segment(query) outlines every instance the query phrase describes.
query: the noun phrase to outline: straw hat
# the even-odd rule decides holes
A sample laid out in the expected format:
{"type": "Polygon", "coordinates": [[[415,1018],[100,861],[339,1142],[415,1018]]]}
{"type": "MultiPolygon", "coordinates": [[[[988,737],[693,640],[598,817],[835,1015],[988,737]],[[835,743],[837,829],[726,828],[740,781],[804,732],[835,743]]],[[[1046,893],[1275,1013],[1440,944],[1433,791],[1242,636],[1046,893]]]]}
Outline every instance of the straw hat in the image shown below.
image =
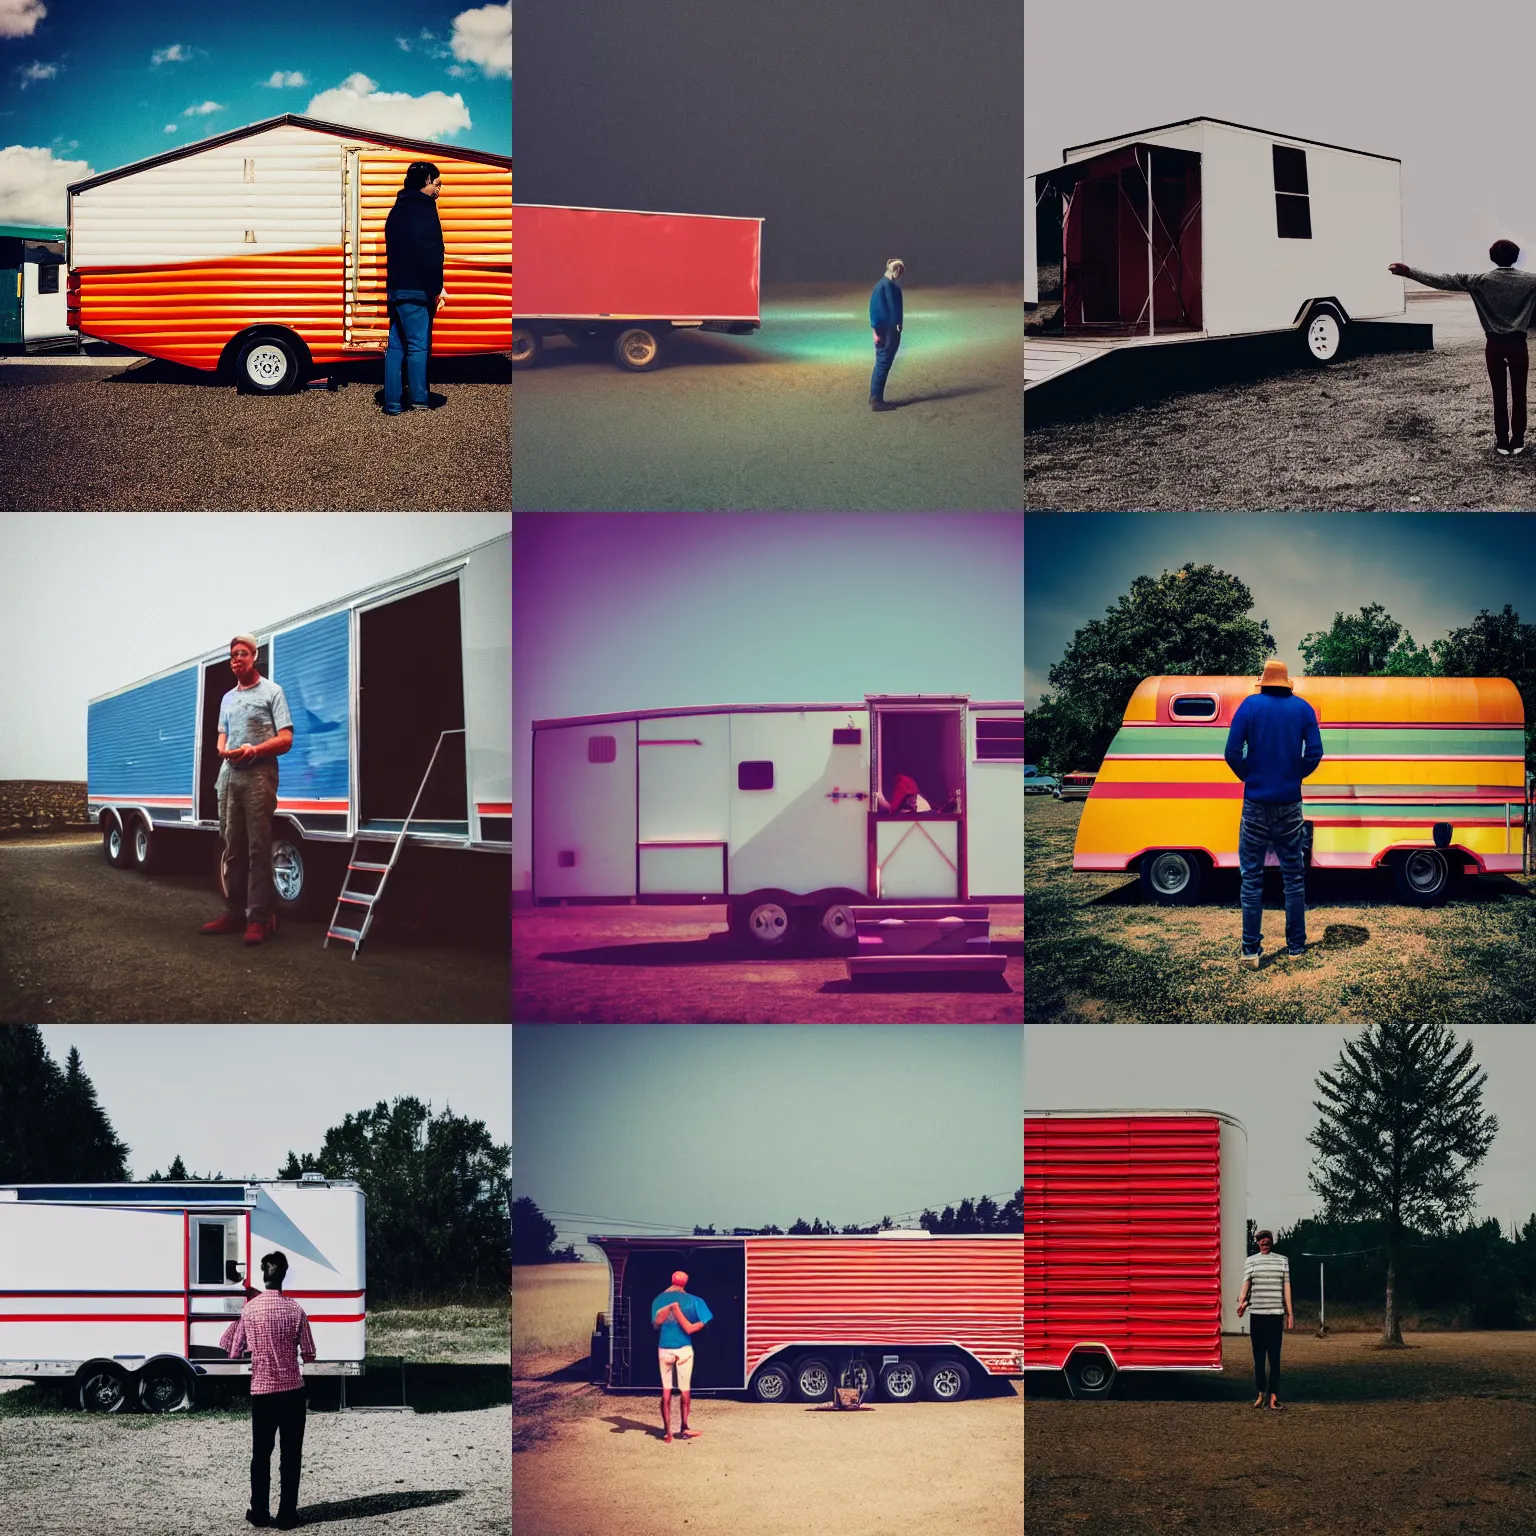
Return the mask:
{"type": "Polygon", "coordinates": [[[1290,678],[1286,664],[1278,659],[1270,659],[1265,662],[1261,678],[1257,686],[1262,689],[1268,687],[1282,687],[1293,691],[1293,684],[1290,678]]]}

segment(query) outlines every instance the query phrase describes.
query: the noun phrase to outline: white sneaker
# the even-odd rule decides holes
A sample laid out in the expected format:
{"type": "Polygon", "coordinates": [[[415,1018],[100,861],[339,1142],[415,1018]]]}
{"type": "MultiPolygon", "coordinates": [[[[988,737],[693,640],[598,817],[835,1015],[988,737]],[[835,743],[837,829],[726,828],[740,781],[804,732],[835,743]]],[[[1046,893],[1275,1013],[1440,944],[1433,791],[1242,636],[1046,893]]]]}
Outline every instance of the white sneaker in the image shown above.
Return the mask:
{"type": "Polygon", "coordinates": [[[1525,445],[1522,443],[1511,447],[1510,452],[1512,456],[1517,456],[1522,455],[1525,451],[1525,445]]]}
{"type": "Polygon", "coordinates": [[[1252,954],[1240,953],[1240,964],[1250,969],[1256,970],[1260,967],[1261,953],[1257,952],[1252,954]]]}
{"type": "Polygon", "coordinates": [[[1511,456],[1511,449],[1503,446],[1497,446],[1495,450],[1497,455],[1506,457],[1511,456]]]}

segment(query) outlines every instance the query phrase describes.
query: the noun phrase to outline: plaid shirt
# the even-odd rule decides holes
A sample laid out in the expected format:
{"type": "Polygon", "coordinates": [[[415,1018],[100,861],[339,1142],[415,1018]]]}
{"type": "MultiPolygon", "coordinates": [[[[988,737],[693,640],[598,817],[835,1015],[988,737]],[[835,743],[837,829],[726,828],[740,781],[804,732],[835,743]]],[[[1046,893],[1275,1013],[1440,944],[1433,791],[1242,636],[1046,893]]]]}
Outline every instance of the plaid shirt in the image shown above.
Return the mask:
{"type": "Polygon", "coordinates": [[[267,1290],[247,1302],[239,1319],[224,1332],[219,1347],[231,1358],[249,1353],[252,1360],[251,1395],[258,1395],[295,1390],[304,1385],[296,1357],[298,1352],[306,1363],[315,1360],[316,1350],[308,1318],[300,1306],[277,1291],[267,1290]]]}

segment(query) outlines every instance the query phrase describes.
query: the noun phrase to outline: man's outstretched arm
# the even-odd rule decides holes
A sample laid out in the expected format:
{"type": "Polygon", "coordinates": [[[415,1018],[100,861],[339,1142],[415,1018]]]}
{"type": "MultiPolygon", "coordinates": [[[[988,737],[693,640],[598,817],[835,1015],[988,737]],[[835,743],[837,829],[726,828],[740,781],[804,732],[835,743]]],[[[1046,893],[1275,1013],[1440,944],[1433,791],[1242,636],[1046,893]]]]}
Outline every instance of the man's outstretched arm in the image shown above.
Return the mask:
{"type": "Polygon", "coordinates": [[[1408,277],[1424,285],[1437,289],[1459,291],[1470,291],[1472,274],[1436,274],[1413,268],[1405,263],[1395,262],[1390,264],[1388,270],[1395,275],[1408,277]]]}

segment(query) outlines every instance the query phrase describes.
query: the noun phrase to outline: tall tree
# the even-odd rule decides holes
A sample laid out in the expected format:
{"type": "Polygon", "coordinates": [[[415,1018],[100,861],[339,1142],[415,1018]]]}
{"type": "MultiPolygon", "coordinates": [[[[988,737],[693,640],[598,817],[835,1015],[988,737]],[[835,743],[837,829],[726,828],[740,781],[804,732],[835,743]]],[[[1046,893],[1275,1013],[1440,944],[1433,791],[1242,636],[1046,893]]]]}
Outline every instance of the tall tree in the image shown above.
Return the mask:
{"type": "Polygon", "coordinates": [[[1518,613],[1507,603],[1498,615],[1482,609],[1471,624],[1450,632],[1445,639],[1432,642],[1437,670],[1445,676],[1482,677],[1507,677],[1518,687],[1524,706],[1527,763],[1536,767],[1536,625],[1522,622],[1518,613]]]}
{"type": "Polygon", "coordinates": [[[1323,1201],[1325,1218],[1334,1221],[1379,1220],[1385,1227],[1387,1259],[1383,1344],[1402,1345],[1396,1294],[1399,1261],[1408,1228],[1436,1234],[1468,1213],[1476,1187],[1470,1172],[1483,1159],[1498,1129],[1497,1119],[1481,1109],[1486,1074],[1474,1064],[1471,1043],[1460,1045],[1452,1032],[1440,1024],[1384,1023],[1370,1027],[1345,1044],[1334,1071],[1319,1073],[1317,1109],[1321,1118],[1308,1139],[1319,1155],[1308,1182],[1323,1201]]]}
{"type": "MultiPolygon", "coordinates": [[[[1354,614],[1336,612],[1329,630],[1306,634],[1298,644],[1309,676],[1359,676],[1382,675],[1405,635],[1403,627],[1378,603],[1370,603],[1354,614]]],[[[1414,646],[1410,635],[1406,644],[1414,646]]]]}
{"type": "Polygon", "coordinates": [[[130,1149],[117,1138],[76,1050],[72,1048],[63,1071],[49,1057],[37,1024],[0,1025],[0,1178],[7,1182],[117,1182],[128,1178],[127,1157],[130,1149]]]}
{"type": "Polygon", "coordinates": [[[555,1224],[547,1219],[531,1197],[521,1196],[514,1201],[512,1211],[512,1250],[514,1262],[522,1264],[545,1263],[553,1259],[553,1245],[558,1234],[555,1224]]]}

